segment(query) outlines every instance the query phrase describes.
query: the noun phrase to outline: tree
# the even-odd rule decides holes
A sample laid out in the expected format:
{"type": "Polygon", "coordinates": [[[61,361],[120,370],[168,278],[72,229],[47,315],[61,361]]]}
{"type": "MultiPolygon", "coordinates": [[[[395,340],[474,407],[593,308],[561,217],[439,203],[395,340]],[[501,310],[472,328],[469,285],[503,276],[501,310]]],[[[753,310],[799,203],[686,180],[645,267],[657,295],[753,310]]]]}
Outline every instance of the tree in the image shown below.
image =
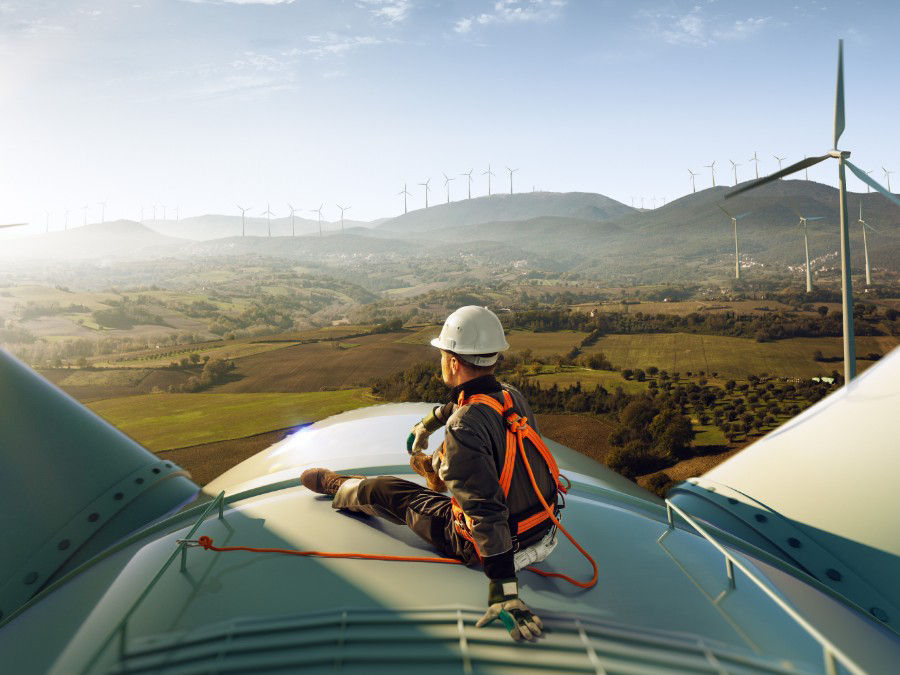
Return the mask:
{"type": "Polygon", "coordinates": [[[816,310],[820,316],[824,318],[828,313],[828,307],[824,305],[820,305],[816,310]]]}
{"type": "Polygon", "coordinates": [[[633,371],[630,369],[623,369],[622,371],[622,375],[624,379],[629,380],[631,379],[633,375],[633,371]]]}

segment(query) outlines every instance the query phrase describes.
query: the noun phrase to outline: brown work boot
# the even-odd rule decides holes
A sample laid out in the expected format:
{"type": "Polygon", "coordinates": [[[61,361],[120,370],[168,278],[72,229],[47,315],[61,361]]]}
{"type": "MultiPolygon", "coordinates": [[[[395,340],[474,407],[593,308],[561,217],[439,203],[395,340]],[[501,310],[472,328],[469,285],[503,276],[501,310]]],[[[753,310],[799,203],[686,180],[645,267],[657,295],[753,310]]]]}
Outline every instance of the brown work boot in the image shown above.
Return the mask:
{"type": "Polygon", "coordinates": [[[356,476],[342,475],[325,468],[312,468],[306,470],[302,473],[300,478],[303,485],[310,490],[317,493],[334,496],[343,483],[352,478],[364,478],[361,476],[356,476]]]}

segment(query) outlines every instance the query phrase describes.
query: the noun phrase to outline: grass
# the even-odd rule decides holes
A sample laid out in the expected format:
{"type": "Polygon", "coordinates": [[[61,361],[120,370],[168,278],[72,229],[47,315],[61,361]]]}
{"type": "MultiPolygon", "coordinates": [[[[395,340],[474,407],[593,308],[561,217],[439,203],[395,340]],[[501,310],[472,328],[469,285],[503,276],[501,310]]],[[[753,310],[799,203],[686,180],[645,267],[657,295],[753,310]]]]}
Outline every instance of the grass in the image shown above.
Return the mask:
{"type": "Polygon", "coordinates": [[[580,344],[588,333],[574,331],[532,332],[517,330],[508,332],[507,339],[512,350],[522,351],[529,348],[534,356],[547,356],[567,353],[571,348],[580,344]]]}
{"type": "Polygon", "coordinates": [[[181,358],[186,357],[193,353],[208,356],[212,359],[234,359],[276,350],[291,346],[291,343],[277,343],[255,342],[247,340],[234,342],[214,343],[208,345],[185,345],[171,346],[161,345],[159,350],[162,354],[146,351],[139,356],[117,360],[113,359],[97,361],[95,365],[109,365],[115,367],[132,367],[136,368],[163,367],[174,361],[179,362],[181,358]]]}
{"type": "Polygon", "coordinates": [[[348,410],[377,403],[367,389],[360,388],[336,391],[283,394],[279,393],[245,394],[152,394],[95,401],[88,405],[93,411],[152,451],[158,451],[223,440],[240,438],[276,429],[281,429],[315,421],[348,410]]]}
{"type": "MultiPolygon", "coordinates": [[[[654,366],[673,372],[717,372],[719,377],[744,378],[751,374],[767,373],[794,378],[803,378],[830,374],[832,370],[841,370],[841,363],[816,363],[812,358],[814,351],[821,350],[826,356],[842,354],[842,338],[795,338],[764,343],[760,343],[750,339],[682,333],[661,334],[611,335],[602,338],[593,346],[587,349],[586,353],[601,351],[619,368],[644,368],[654,366]]],[[[857,337],[856,345],[858,355],[873,352],[885,354],[900,343],[896,336],[879,337],[857,337]]],[[[871,365],[871,361],[857,361],[859,372],[871,365]]]]}
{"type": "Polygon", "coordinates": [[[587,368],[573,367],[564,367],[559,372],[545,373],[532,376],[533,380],[540,384],[541,388],[547,388],[555,384],[562,389],[581,381],[582,388],[590,390],[595,388],[597,384],[601,384],[608,392],[614,392],[617,387],[621,387],[624,392],[628,394],[640,393],[647,390],[649,383],[624,379],[619,372],[613,371],[592,370],[587,368]]]}

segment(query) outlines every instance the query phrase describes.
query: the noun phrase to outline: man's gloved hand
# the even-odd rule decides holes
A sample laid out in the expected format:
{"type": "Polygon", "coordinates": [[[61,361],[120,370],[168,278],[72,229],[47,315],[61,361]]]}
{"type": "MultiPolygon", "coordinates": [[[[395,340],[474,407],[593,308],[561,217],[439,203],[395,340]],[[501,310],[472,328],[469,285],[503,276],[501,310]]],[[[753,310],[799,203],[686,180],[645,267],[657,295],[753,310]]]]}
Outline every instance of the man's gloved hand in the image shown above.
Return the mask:
{"type": "Polygon", "coordinates": [[[425,478],[428,488],[437,492],[446,492],[447,488],[445,484],[434,470],[431,456],[419,452],[412,455],[409,462],[412,469],[419,475],[425,478]]]}
{"type": "Polygon", "coordinates": [[[437,409],[433,409],[429,414],[425,416],[422,420],[412,427],[407,439],[407,451],[411,456],[428,448],[428,437],[435,431],[443,426],[444,422],[437,415],[437,409]]]}
{"type": "Polygon", "coordinates": [[[518,598],[517,581],[514,577],[507,579],[490,581],[489,592],[488,609],[482,618],[476,623],[476,627],[482,627],[499,618],[515,641],[526,640],[532,641],[542,634],[542,623],[539,617],[533,614],[524,602],[518,598]]]}
{"type": "Polygon", "coordinates": [[[414,455],[428,448],[428,439],[431,433],[426,428],[423,422],[419,421],[411,430],[407,440],[407,450],[410,455],[414,455]]]}

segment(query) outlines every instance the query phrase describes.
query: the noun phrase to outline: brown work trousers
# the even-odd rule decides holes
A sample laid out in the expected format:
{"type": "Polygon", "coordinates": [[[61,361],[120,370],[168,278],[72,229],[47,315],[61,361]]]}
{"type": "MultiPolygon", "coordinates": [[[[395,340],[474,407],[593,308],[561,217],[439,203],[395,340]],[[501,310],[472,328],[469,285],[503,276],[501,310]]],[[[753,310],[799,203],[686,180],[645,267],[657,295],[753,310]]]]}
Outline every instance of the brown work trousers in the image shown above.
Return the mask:
{"type": "Polygon", "coordinates": [[[456,532],[453,522],[450,497],[406,480],[389,476],[371,478],[347,480],[339,489],[332,503],[333,508],[353,511],[379,517],[397,524],[404,524],[420,537],[438,550],[444,556],[458,559],[468,566],[480,563],[473,543],[456,532]]]}

